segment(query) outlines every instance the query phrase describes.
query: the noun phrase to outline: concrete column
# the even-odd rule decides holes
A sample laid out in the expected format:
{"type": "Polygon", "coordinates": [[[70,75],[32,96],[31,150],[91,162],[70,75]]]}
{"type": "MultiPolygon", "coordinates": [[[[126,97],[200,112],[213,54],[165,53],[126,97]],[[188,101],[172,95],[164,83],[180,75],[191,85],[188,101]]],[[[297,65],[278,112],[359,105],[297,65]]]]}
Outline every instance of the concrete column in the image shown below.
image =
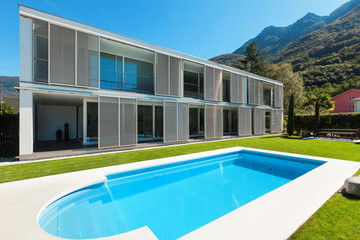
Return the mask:
{"type": "Polygon", "coordinates": [[[34,133],[33,118],[34,111],[33,108],[33,93],[29,91],[25,91],[21,90],[20,93],[19,108],[20,106],[19,117],[19,154],[21,155],[32,154],[33,152],[33,131],[34,133]]]}

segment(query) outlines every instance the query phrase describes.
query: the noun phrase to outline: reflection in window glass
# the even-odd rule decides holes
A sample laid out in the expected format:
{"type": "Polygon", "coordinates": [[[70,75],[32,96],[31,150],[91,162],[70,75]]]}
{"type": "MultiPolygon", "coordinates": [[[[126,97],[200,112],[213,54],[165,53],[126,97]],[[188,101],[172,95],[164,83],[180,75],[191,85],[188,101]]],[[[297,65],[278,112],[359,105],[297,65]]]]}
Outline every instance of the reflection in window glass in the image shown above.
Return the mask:
{"type": "Polygon", "coordinates": [[[184,70],[184,97],[190,97],[192,98],[203,99],[203,74],[184,70]]]}
{"type": "Polygon", "coordinates": [[[204,109],[198,108],[189,108],[189,133],[190,137],[194,138],[197,137],[202,137],[204,134],[204,109]]]}

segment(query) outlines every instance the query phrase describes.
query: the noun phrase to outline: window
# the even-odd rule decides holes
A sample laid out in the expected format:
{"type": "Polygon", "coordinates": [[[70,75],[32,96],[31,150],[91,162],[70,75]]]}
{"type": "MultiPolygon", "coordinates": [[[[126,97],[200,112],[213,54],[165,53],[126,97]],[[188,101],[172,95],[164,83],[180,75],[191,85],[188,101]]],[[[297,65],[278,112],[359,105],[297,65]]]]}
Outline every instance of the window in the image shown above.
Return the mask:
{"type": "Polygon", "coordinates": [[[238,119],[237,110],[232,110],[224,109],[223,112],[223,129],[224,135],[230,135],[237,134],[238,130],[238,119]]]}
{"type": "Polygon", "coordinates": [[[87,105],[87,142],[97,142],[98,134],[98,103],[96,102],[88,102],[87,105]]]}
{"type": "Polygon", "coordinates": [[[354,109],[354,105],[350,105],[350,109],[354,109]]]}
{"type": "Polygon", "coordinates": [[[153,64],[151,63],[141,61],[101,52],[100,67],[101,71],[100,78],[100,88],[104,89],[126,91],[140,92],[147,93],[153,93],[153,64]]]}
{"type": "Polygon", "coordinates": [[[271,89],[264,88],[263,91],[263,104],[266,105],[271,106],[271,89]]]}
{"type": "Polygon", "coordinates": [[[163,106],[143,105],[138,105],[138,140],[141,141],[151,141],[161,139],[163,138],[163,106]]]}
{"type": "Polygon", "coordinates": [[[34,20],[33,27],[33,32],[34,50],[33,54],[34,58],[34,82],[43,82],[47,83],[48,81],[48,23],[36,20],[34,20]]]}
{"type": "Polygon", "coordinates": [[[202,108],[189,108],[189,129],[190,137],[202,137],[204,134],[204,109],[202,108]]]}
{"type": "Polygon", "coordinates": [[[203,91],[204,93],[203,86],[203,74],[184,70],[184,97],[190,97],[192,98],[203,99],[203,91]]]}
{"type": "Polygon", "coordinates": [[[230,79],[223,78],[223,99],[221,99],[225,102],[230,102],[230,79]]]}
{"type": "Polygon", "coordinates": [[[352,96],[348,99],[353,100],[355,98],[352,96]]]}

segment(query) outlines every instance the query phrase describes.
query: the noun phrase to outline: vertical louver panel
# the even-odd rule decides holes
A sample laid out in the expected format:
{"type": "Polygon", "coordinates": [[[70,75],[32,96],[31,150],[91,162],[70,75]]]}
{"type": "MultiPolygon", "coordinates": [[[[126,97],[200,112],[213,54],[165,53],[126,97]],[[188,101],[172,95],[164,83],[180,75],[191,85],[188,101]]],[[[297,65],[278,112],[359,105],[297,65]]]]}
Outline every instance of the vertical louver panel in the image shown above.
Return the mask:
{"type": "Polygon", "coordinates": [[[238,135],[241,136],[248,136],[252,134],[252,108],[244,107],[239,107],[238,110],[238,124],[239,128],[238,135]]]}
{"type": "Polygon", "coordinates": [[[239,103],[239,90],[238,92],[239,86],[239,82],[238,80],[239,76],[237,74],[231,73],[231,88],[230,90],[231,94],[230,98],[231,102],[235,103],[239,103]]]}
{"type": "Polygon", "coordinates": [[[131,145],[135,145],[137,142],[137,104],[135,99],[131,99],[121,98],[120,101],[120,145],[122,146],[131,145]]]}
{"type": "Polygon", "coordinates": [[[222,106],[218,105],[206,104],[205,107],[205,138],[208,139],[217,138],[221,138],[223,135],[223,111],[222,106]]]}
{"type": "Polygon", "coordinates": [[[238,103],[245,103],[245,77],[243,76],[238,76],[238,103]]]}
{"type": "Polygon", "coordinates": [[[177,58],[171,57],[170,58],[170,91],[169,95],[172,96],[176,97],[180,97],[180,83],[181,65],[181,60],[177,58]]]}
{"type": "Polygon", "coordinates": [[[282,118],[282,110],[276,110],[272,109],[270,115],[271,122],[270,129],[271,133],[275,133],[282,132],[283,129],[282,128],[283,123],[282,118]]]}
{"type": "Polygon", "coordinates": [[[214,76],[215,79],[213,80],[215,81],[214,98],[215,101],[221,101],[222,99],[222,74],[223,74],[222,70],[218,69],[215,69],[214,76]]]}
{"type": "Polygon", "coordinates": [[[222,106],[218,105],[216,105],[215,108],[215,114],[214,118],[215,126],[215,138],[221,138],[223,135],[223,110],[222,106]]]}
{"type": "Polygon", "coordinates": [[[119,145],[119,107],[118,98],[106,97],[99,97],[99,124],[100,122],[99,131],[99,148],[106,147],[114,147],[119,145]]]}
{"type": "Polygon", "coordinates": [[[215,124],[214,120],[215,110],[215,105],[206,104],[205,107],[205,139],[215,138],[215,124]]]}
{"type": "Polygon", "coordinates": [[[173,142],[177,141],[177,127],[178,123],[177,114],[177,102],[165,101],[164,104],[164,118],[165,116],[164,123],[164,142],[173,142]]]}
{"type": "Polygon", "coordinates": [[[281,108],[283,107],[283,86],[277,85],[275,85],[274,88],[274,107],[281,108]]]}
{"type": "Polygon", "coordinates": [[[188,140],[189,136],[189,104],[187,103],[183,103],[179,102],[178,105],[178,141],[184,141],[188,140]]]}
{"type": "Polygon", "coordinates": [[[263,82],[261,81],[257,81],[258,95],[257,105],[261,105],[265,104],[263,102],[263,82]]]}
{"type": "Polygon", "coordinates": [[[71,85],[75,85],[75,31],[70,29],[65,28],[51,24],[50,27],[50,82],[53,83],[71,85]]]}
{"type": "Polygon", "coordinates": [[[265,134],[265,110],[263,109],[256,109],[256,108],[254,109],[253,118],[254,130],[254,134],[258,135],[263,134],[265,134]]]}
{"type": "Polygon", "coordinates": [[[98,88],[99,86],[99,38],[95,36],[86,34],[81,32],[77,32],[77,86],[93,87],[98,88]]]}
{"type": "Polygon", "coordinates": [[[205,100],[214,100],[214,92],[215,87],[214,80],[214,68],[206,66],[205,69],[205,100]]]}
{"type": "Polygon", "coordinates": [[[159,95],[168,95],[169,93],[169,57],[166,55],[158,53],[156,53],[156,94],[159,95]]]}

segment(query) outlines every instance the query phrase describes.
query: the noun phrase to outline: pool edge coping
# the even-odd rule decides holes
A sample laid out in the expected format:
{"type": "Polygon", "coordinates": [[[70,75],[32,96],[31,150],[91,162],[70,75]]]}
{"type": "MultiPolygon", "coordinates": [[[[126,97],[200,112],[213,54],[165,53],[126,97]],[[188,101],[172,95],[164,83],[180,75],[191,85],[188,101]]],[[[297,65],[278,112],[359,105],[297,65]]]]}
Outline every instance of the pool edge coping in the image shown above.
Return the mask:
{"type": "MultiPolygon", "coordinates": [[[[38,229],[33,231],[33,238],[40,239],[62,239],[48,234],[38,226],[38,217],[42,209],[54,200],[63,195],[81,187],[87,186],[100,181],[104,181],[105,176],[117,172],[138,169],[183,161],[198,157],[204,157],[216,154],[226,153],[238,151],[244,149],[255,151],[303,158],[315,160],[325,161],[328,162],[318,167],[315,171],[331,162],[342,165],[352,166],[354,169],[346,171],[345,175],[351,172],[348,177],[355,173],[360,166],[360,163],[350,161],[327,158],[296,154],[265,150],[253,148],[237,147],[221,149],[171,157],[113,166],[56,175],[37,178],[7,183],[0,184],[0,193],[9,186],[16,186],[20,189],[28,185],[41,185],[46,188],[43,181],[62,181],[64,178],[71,182],[56,188],[59,189],[55,195],[53,193],[57,189],[52,189],[46,196],[48,201],[41,200],[41,207],[36,209],[35,219],[31,217],[36,223],[38,229]],[[78,179],[72,183],[71,179],[78,179]],[[70,189],[67,185],[71,185],[70,189]]],[[[239,209],[250,209],[259,202],[262,202],[268,198],[264,196],[277,194],[277,189],[284,189],[282,186],[245,205],[194,231],[182,237],[184,239],[195,239],[205,231],[213,232],[208,229],[210,225],[214,230],[213,226],[217,224],[220,226],[224,222],[228,222],[232,223],[234,212],[239,212],[239,209]]],[[[151,230],[145,227],[129,232],[104,238],[98,238],[107,240],[118,239],[125,239],[129,237],[133,239],[157,239],[151,230]]],[[[282,237],[275,239],[285,239],[290,236],[300,226],[319,208],[334,194],[339,187],[332,192],[326,194],[327,198],[321,205],[317,204],[316,210],[309,216],[303,221],[298,224],[295,230],[290,233],[286,230],[286,234],[282,234],[282,237]]],[[[36,189],[31,190],[34,194],[32,200],[36,200],[36,189]]],[[[13,221],[5,221],[3,227],[6,228],[6,225],[13,223],[13,221]]],[[[3,239],[15,239],[14,236],[5,235],[8,237],[3,239]]],[[[0,198],[0,209],[5,206],[0,198]]],[[[209,237],[215,240],[217,235],[212,234],[209,237]]],[[[297,182],[296,179],[287,184],[297,182]]],[[[2,235],[3,230],[0,230],[0,238],[2,235]]],[[[337,181],[336,188],[341,182],[337,181]]],[[[302,179],[306,174],[297,179],[302,179]]],[[[345,179],[343,179],[340,186],[341,186],[345,179]]],[[[23,196],[25,199],[30,196],[23,196]]],[[[14,222],[18,223],[18,218],[14,222]]],[[[220,234],[225,233],[221,230],[220,234]]],[[[30,214],[34,215],[34,211],[30,214]]],[[[269,233],[265,236],[269,237],[269,233]]],[[[292,225],[291,229],[295,228],[292,225]]],[[[0,224],[2,219],[0,218],[0,224]]]]}

